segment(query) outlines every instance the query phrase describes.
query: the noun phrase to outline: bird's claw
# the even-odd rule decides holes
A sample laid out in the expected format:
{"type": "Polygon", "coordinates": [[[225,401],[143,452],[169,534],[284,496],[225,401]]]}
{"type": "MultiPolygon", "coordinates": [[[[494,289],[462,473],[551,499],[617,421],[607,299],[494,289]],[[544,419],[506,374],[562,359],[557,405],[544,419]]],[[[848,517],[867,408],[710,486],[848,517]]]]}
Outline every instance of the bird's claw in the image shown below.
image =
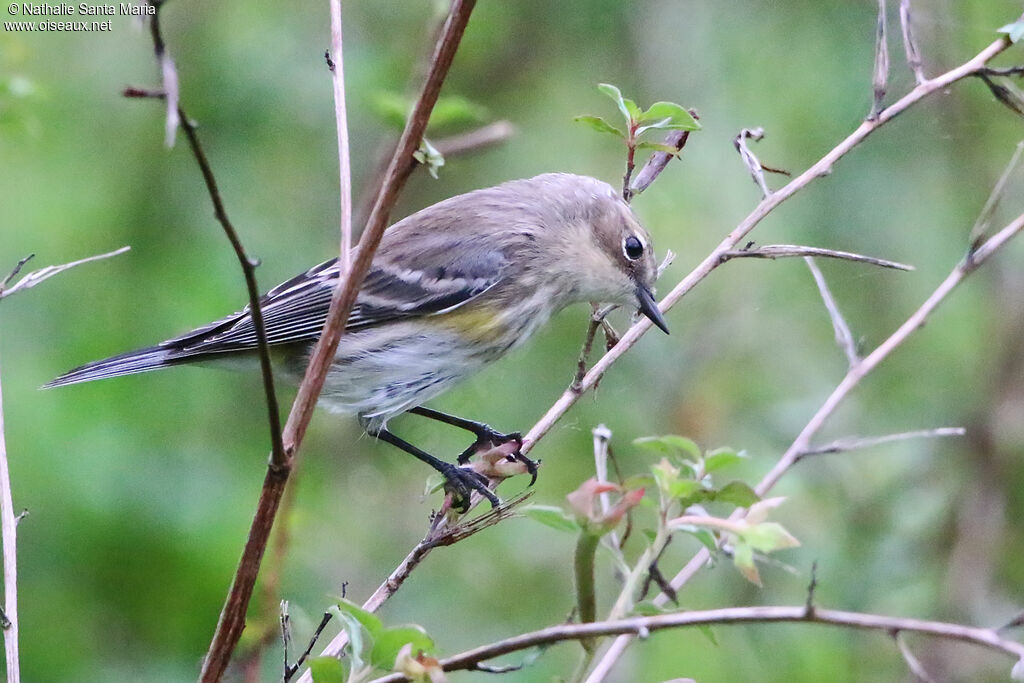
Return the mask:
{"type": "Polygon", "coordinates": [[[500,506],[500,500],[488,486],[488,479],[469,468],[450,465],[440,472],[445,478],[445,490],[452,495],[452,508],[460,513],[468,512],[472,493],[477,492],[491,503],[492,507],[500,506]]]}

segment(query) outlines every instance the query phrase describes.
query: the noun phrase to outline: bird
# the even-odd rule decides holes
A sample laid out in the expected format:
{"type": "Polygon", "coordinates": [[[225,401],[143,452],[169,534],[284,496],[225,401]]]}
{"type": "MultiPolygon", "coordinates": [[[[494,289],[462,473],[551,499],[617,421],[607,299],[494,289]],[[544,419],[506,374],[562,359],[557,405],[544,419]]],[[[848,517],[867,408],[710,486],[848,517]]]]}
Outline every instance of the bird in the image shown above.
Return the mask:
{"type": "MultiPolygon", "coordinates": [[[[355,415],[367,434],[396,446],[439,471],[461,506],[475,490],[495,505],[499,503],[484,477],[469,468],[454,465],[416,447],[388,430],[389,420],[403,413],[420,415],[471,432],[477,440],[456,459],[461,466],[480,448],[510,443],[535,479],[537,465],[518,454],[523,441],[518,433],[502,434],[484,423],[443,413],[423,405],[527,340],[555,313],[570,305],[589,301],[634,307],[667,334],[669,330],[653,296],[657,267],[650,235],[621,196],[608,184],[592,177],[563,173],[548,173],[454,196],[401,219],[385,231],[359,292],[324,383],[319,403],[329,411],[355,415]]],[[[239,312],[160,343],[76,367],[43,386],[50,388],[194,363],[237,366],[239,359],[256,360],[257,336],[248,305],[239,312]]],[[[317,265],[268,291],[259,300],[268,344],[274,353],[275,371],[294,384],[302,380],[311,353],[323,327],[340,270],[337,257],[317,265]]]]}

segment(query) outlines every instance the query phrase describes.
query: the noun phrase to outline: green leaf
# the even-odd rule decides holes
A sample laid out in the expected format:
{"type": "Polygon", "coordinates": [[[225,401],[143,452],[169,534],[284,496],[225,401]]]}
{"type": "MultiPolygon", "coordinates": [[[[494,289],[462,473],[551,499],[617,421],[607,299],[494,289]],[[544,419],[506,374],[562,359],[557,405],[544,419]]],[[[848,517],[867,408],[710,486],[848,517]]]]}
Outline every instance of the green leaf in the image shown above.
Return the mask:
{"type": "Polygon", "coordinates": [[[996,30],[997,32],[1007,34],[1012,43],[1018,43],[1024,36],[1024,21],[1020,21],[1005,25],[996,30]]]}
{"type": "Polygon", "coordinates": [[[716,539],[714,535],[710,530],[703,528],[695,528],[691,531],[686,531],[691,535],[697,539],[703,546],[711,552],[714,553],[718,551],[718,547],[716,539]]]}
{"type": "Polygon", "coordinates": [[[541,523],[556,530],[574,533],[578,533],[581,529],[580,525],[567,512],[560,508],[555,506],[539,505],[529,505],[521,507],[519,513],[525,517],[541,523]]]}
{"type": "Polygon", "coordinates": [[[756,502],[760,499],[750,486],[740,481],[733,481],[714,493],[712,499],[719,502],[726,502],[731,503],[739,507],[748,507],[756,502]]]}
{"type": "Polygon", "coordinates": [[[729,448],[720,448],[712,451],[705,455],[704,461],[705,471],[709,473],[733,465],[737,464],[747,457],[744,451],[738,452],[729,448]]]}
{"type": "Polygon", "coordinates": [[[431,113],[429,125],[436,128],[448,128],[463,127],[480,124],[489,118],[489,111],[484,107],[460,96],[443,96],[438,99],[431,113]]]}
{"type": "Polygon", "coordinates": [[[353,614],[343,611],[335,605],[328,609],[333,612],[348,636],[349,642],[348,652],[351,667],[357,671],[364,667],[365,655],[365,650],[369,648],[372,637],[365,629],[360,621],[353,614]]]}
{"type": "Polygon", "coordinates": [[[659,606],[648,600],[647,600],[634,604],[633,614],[637,616],[656,616],[670,612],[672,611],[659,606]]]}
{"type": "Polygon", "coordinates": [[[602,83],[598,85],[598,90],[605,94],[614,101],[615,101],[628,126],[632,126],[640,114],[640,110],[633,101],[623,97],[619,88],[611,84],[602,83]]]}
{"type": "Polygon", "coordinates": [[[428,652],[434,648],[434,641],[423,628],[417,625],[407,625],[385,629],[376,635],[370,656],[370,660],[374,667],[390,671],[394,668],[395,662],[401,648],[407,644],[412,644],[412,653],[414,657],[419,651],[428,652]]]}
{"type": "Polygon", "coordinates": [[[683,106],[670,102],[656,102],[649,107],[647,111],[641,114],[638,121],[642,126],[663,129],[686,130],[695,131],[701,128],[699,123],[683,106]]]}
{"type": "Polygon", "coordinates": [[[344,683],[346,675],[343,663],[339,659],[329,656],[324,656],[309,659],[309,667],[314,683],[344,683]]]}
{"type": "Polygon", "coordinates": [[[717,647],[719,644],[713,630],[708,624],[697,625],[698,630],[715,646],[717,647]]]}
{"type": "Polygon", "coordinates": [[[438,170],[445,165],[445,160],[442,154],[425,138],[422,138],[420,147],[413,153],[414,159],[420,163],[426,166],[429,173],[434,179],[438,179],[438,170]]]}
{"type": "Polygon", "coordinates": [[[754,549],[766,553],[787,548],[796,547],[800,545],[799,541],[794,537],[780,524],[773,522],[764,522],[751,526],[742,532],[742,539],[754,549]]]}
{"type": "Polygon", "coordinates": [[[760,587],[762,584],[753,556],[753,549],[747,544],[739,540],[734,543],[733,550],[733,561],[734,565],[747,580],[760,587]]]}
{"type": "Polygon", "coordinates": [[[636,149],[645,150],[651,150],[666,153],[675,156],[679,154],[680,150],[673,146],[655,142],[643,141],[636,144],[636,149]]]}
{"type": "Polygon", "coordinates": [[[693,480],[686,479],[683,479],[672,482],[667,491],[668,495],[673,498],[685,499],[689,498],[702,489],[701,483],[693,480]]]}
{"type": "Polygon", "coordinates": [[[341,613],[351,615],[371,636],[375,636],[383,630],[383,625],[380,619],[375,615],[355,603],[343,598],[338,598],[336,604],[341,613]]]}
{"type": "Polygon", "coordinates": [[[634,440],[632,444],[660,453],[679,456],[692,462],[699,462],[701,455],[701,448],[691,439],[675,435],[666,435],[657,437],[642,437],[634,440]]]}
{"type": "Polygon", "coordinates": [[[599,132],[609,133],[625,139],[625,135],[621,130],[606,122],[603,118],[595,116],[576,116],[573,120],[587,125],[599,132]]]}
{"type": "MultiPolygon", "coordinates": [[[[488,117],[487,109],[460,96],[446,96],[438,99],[431,113],[428,125],[433,129],[463,127],[480,123],[488,117]]],[[[388,125],[399,130],[403,129],[408,115],[412,109],[413,102],[404,96],[390,91],[378,91],[371,96],[371,106],[377,115],[388,125]]]]}

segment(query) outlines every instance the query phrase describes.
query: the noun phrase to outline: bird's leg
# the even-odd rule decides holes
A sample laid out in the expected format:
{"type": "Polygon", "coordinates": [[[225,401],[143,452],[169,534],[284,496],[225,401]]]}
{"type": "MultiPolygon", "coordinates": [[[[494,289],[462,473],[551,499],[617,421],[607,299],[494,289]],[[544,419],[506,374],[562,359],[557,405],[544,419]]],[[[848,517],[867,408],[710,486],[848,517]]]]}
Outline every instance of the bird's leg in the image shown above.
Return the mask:
{"type": "Polygon", "coordinates": [[[410,408],[408,412],[441,422],[469,432],[476,436],[476,441],[458,456],[458,462],[465,465],[472,455],[485,449],[494,449],[506,444],[515,443],[515,449],[508,457],[523,463],[531,477],[531,486],[536,480],[538,463],[528,458],[520,452],[523,443],[521,434],[517,432],[507,434],[501,433],[484,423],[455,416],[422,406],[410,408]]]}
{"type": "Polygon", "coordinates": [[[369,435],[380,439],[410,454],[438,471],[446,479],[446,487],[450,487],[453,494],[453,507],[460,512],[468,510],[471,492],[476,491],[484,497],[496,508],[500,503],[500,499],[487,487],[487,479],[469,468],[459,467],[435,457],[398,437],[385,428],[367,429],[369,435]]]}

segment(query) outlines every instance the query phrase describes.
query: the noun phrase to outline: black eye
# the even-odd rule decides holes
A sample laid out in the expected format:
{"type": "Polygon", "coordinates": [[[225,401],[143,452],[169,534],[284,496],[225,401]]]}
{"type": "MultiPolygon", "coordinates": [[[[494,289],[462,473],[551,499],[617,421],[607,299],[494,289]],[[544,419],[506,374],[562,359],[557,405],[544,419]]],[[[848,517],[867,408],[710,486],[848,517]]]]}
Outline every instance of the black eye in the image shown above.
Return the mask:
{"type": "Polygon", "coordinates": [[[628,259],[634,261],[639,259],[643,255],[644,247],[640,240],[635,236],[630,236],[624,241],[623,245],[624,253],[628,259]]]}

